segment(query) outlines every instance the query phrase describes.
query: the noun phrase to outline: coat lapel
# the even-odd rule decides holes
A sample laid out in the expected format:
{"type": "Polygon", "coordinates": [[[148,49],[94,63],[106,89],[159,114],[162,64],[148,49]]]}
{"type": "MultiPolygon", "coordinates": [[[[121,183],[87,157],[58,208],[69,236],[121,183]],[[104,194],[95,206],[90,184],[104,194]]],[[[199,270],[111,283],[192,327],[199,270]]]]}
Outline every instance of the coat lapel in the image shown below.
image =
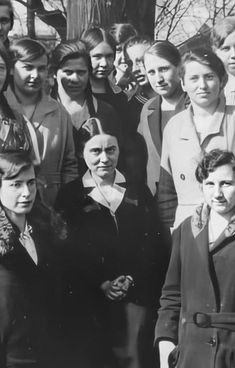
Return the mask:
{"type": "Polygon", "coordinates": [[[161,100],[160,96],[157,96],[148,107],[149,111],[148,120],[149,129],[152,140],[154,144],[159,155],[161,154],[162,139],[161,124],[161,100]]]}

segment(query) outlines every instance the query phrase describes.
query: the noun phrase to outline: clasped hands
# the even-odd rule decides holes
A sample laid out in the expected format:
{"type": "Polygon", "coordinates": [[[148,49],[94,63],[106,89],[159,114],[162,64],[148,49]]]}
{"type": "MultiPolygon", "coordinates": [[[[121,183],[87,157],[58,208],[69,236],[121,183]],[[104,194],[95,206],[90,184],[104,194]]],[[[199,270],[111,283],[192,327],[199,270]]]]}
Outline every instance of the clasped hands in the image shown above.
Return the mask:
{"type": "Polygon", "coordinates": [[[128,290],[131,285],[133,285],[133,278],[129,275],[127,276],[122,275],[111,281],[108,280],[103,283],[102,282],[101,288],[105,294],[107,298],[111,299],[112,300],[120,300],[124,298],[127,294],[128,290]]]}

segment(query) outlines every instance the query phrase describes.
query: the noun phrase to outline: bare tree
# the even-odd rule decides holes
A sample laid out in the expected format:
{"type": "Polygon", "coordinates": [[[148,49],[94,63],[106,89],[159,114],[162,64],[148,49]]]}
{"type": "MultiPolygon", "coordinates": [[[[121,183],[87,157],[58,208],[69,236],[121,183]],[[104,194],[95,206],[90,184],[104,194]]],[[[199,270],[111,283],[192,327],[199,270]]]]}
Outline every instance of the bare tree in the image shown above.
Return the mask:
{"type": "MultiPolygon", "coordinates": [[[[14,0],[21,4],[25,6],[27,9],[28,16],[29,16],[31,21],[30,26],[30,32],[32,32],[32,20],[34,16],[36,16],[41,20],[48,25],[53,27],[57,31],[59,35],[62,40],[66,38],[66,26],[65,7],[64,8],[64,12],[57,8],[56,6],[54,10],[46,10],[44,4],[42,0],[14,0]]],[[[33,34],[28,34],[31,36],[34,38],[33,34]]],[[[62,4],[64,2],[61,0],[62,4]]],[[[55,1],[52,2],[55,3],[55,1]]],[[[29,27],[29,22],[28,25],[29,27]]]]}

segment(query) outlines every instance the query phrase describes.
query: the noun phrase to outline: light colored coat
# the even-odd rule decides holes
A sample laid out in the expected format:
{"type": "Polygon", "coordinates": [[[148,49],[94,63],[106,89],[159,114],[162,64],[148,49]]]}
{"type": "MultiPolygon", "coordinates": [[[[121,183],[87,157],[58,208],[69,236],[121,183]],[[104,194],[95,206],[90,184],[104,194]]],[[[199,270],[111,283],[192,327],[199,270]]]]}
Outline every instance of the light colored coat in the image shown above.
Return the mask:
{"type": "MultiPolygon", "coordinates": [[[[40,158],[41,160],[39,175],[39,179],[41,179],[44,184],[43,188],[41,188],[41,193],[45,202],[50,205],[54,204],[58,191],[61,185],[70,182],[78,176],[77,161],[75,154],[72,127],[71,119],[61,104],[56,101],[49,96],[43,95],[41,99],[38,102],[31,122],[35,130],[37,138],[40,158]]],[[[17,100],[15,96],[11,90],[7,90],[7,98],[9,103],[12,108],[23,113],[22,105],[17,100]]]]}
{"type": "MultiPolygon", "coordinates": [[[[213,149],[218,148],[231,151],[235,153],[235,106],[226,106],[222,98],[214,114],[213,119],[210,125],[210,130],[200,141],[196,131],[193,116],[192,107],[190,106],[185,110],[176,115],[170,120],[165,128],[163,136],[163,144],[161,162],[161,169],[158,198],[162,220],[166,223],[169,217],[174,218],[174,216],[169,216],[169,212],[175,209],[178,200],[178,206],[176,211],[174,227],[178,226],[183,220],[192,214],[196,206],[202,202],[203,198],[200,186],[196,180],[195,175],[196,168],[204,152],[208,152],[213,149]]],[[[174,224],[169,222],[167,225],[171,226],[174,224]]]]}

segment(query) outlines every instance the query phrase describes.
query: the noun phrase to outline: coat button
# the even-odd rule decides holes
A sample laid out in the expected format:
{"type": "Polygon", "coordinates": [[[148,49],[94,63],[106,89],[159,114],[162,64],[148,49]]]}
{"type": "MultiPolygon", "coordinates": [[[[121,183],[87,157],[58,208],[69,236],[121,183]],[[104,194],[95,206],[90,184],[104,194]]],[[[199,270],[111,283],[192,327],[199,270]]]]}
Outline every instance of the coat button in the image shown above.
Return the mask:
{"type": "Polygon", "coordinates": [[[216,339],[217,338],[211,337],[208,342],[209,346],[210,344],[212,348],[213,347],[216,345],[216,339]]]}
{"type": "Polygon", "coordinates": [[[185,175],[184,174],[180,174],[180,176],[181,180],[185,180],[185,175]]]}

